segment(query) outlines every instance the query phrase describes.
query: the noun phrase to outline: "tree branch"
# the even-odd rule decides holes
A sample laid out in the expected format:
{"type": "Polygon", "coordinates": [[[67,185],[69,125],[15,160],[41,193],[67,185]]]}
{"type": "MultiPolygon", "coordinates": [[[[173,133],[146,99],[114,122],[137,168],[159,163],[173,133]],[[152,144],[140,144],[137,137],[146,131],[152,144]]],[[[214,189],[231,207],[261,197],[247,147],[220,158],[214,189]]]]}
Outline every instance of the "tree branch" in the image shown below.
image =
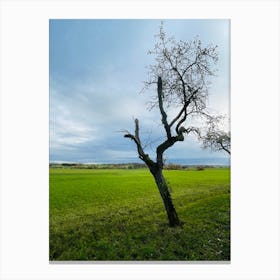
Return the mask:
{"type": "Polygon", "coordinates": [[[129,138],[134,141],[137,147],[138,154],[140,159],[144,161],[147,165],[149,167],[156,165],[156,163],[152,160],[150,158],[148,154],[145,154],[144,150],[141,143],[139,135],[139,123],[138,119],[135,119],[135,135],[128,133],[124,135],[125,138],[129,138]]]}
{"type": "MultiPolygon", "coordinates": [[[[193,90],[184,80],[183,76],[175,66],[174,68],[172,62],[166,55],[166,57],[169,61],[172,67],[172,70],[176,72],[182,84],[184,101],[184,105],[180,112],[178,114],[172,121],[170,124],[170,128],[176,121],[178,121],[183,114],[184,114],[183,118],[179,121],[176,127],[176,131],[179,135],[179,129],[181,124],[186,120],[187,116],[187,108],[194,98],[194,96],[198,91],[200,89],[193,90]],[[187,100],[186,91],[186,85],[190,94],[190,95],[188,99],[187,100]]],[[[190,67],[195,64],[197,59],[196,58],[195,62],[188,66],[190,67]]]]}
{"type": "Polygon", "coordinates": [[[157,87],[158,97],[159,107],[162,118],[162,122],[164,126],[167,136],[168,140],[169,139],[171,138],[171,134],[170,127],[167,121],[167,115],[163,107],[163,100],[162,85],[162,81],[161,77],[158,77],[157,87]]]}
{"type": "Polygon", "coordinates": [[[182,123],[186,120],[187,116],[187,112],[185,107],[184,114],[184,115],[182,119],[179,119],[181,120],[177,123],[176,127],[175,131],[176,129],[177,134],[179,134],[180,127],[182,123]]]}
{"type": "Polygon", "coordinates": [[[169,139],[168,139],[162,143],[158,146],[156,151],[157,155],[157,162],[158,164],[162,169],[163,165],[163,153],[169,148],[174,145],[174,143],[178,142],[179,141],[184,141],[184,139],[183,132],[180,132],[179,135],[175,136],[173,136],[169,139]]]}
{"type": "Polygon", "coordinates": [[[222,142],[218,143],[221,145],[222,149],[228,153],[229,154],[231,154],[231,151],[227,148],[224,146],[222,142]]]}
{"type": "Polygon", "coordinates": [[[171,121],[170,126],[171,127],[172,127],[174,123],[178,120],[186,109],[187,107],[187,105],[185,104],[180,111],[176,117],[171,121]]]}

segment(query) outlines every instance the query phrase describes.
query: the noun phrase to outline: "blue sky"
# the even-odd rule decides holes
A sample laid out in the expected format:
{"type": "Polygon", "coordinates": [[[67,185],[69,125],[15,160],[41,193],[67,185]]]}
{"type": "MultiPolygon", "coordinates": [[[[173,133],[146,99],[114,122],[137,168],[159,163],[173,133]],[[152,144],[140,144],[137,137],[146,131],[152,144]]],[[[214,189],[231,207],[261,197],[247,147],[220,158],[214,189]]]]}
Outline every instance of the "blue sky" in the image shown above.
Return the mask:
{"type": "MultiPolygon", "coordinates": [[[[161,21],[157,20],[50,20],[49,41],[50,93],[50,161],[77,162],[134,162],[139,161],[134,143],[122,137],[121,129],[133,130],[133,118],[137,117],[140,121],[140,125],[142,141],[153,144],[147,146],[147,152],[153,157],[157,141],[161,141],[164,136],[162,132],[158,110],[148,111],[146,103],[149,99],[149,92],[139,94],[147,77],[147,66],[153,63],[153,57],[147,54],[148,50],[153,48],[161,21]]],[[[209,106],[217,113],[229,114],[229,92],[230,22],[226,20],[163,20],[165,30],[168,36],[173,36],[178,40],[188,41],[198,35],[204,45],[211,43],[218,45],[219,59],[217,77],[213,78],[213,84],[210,91],[209,106]]],[[[201,149],[200,145],[194,137],[190,136],[182,143],[176,143],[166,154],[167,160],[179,159],[227,157],[223,152],[213,152],[201,149]]]]}

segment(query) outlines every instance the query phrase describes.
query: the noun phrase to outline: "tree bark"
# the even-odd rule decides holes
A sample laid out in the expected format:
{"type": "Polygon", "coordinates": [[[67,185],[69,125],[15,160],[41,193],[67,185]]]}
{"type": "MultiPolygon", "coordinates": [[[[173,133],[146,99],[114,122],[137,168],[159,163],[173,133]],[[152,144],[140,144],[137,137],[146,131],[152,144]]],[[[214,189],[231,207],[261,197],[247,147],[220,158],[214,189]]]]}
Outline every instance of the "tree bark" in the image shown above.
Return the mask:
{"type": "Polygon", "coordinates": [[[162,168],[158,167],[154,169],[150,169],[151,172],[154,178],[159,191],[164,204],[167,215],[169,221],[169,225],[172,227],[181,225],[181,224],[174,206],[172,200],[166,181],[163,175],[162,168]]]}

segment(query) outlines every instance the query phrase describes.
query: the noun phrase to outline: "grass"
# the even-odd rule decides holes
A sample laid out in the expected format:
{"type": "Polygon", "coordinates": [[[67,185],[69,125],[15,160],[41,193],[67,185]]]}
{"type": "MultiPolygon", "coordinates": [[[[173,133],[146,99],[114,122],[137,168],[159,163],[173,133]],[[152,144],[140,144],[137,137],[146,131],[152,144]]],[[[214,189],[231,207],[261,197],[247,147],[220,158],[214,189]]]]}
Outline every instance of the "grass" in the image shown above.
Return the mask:
{"type": "Polygon", "coordinates": [[[174,203],[180,219],[183,223],[183,227],[170,228],[160,196],[152,177],[147,169],[127,170],[116,169],[104,170],[70,169],[54,169],[50,168],[50,260],[189,260],[216,260],[230,260],[230,173],[228,168],[213,168],[200,171],[174,170],[166,170],[165,175],[170,185],[174,203]]]}

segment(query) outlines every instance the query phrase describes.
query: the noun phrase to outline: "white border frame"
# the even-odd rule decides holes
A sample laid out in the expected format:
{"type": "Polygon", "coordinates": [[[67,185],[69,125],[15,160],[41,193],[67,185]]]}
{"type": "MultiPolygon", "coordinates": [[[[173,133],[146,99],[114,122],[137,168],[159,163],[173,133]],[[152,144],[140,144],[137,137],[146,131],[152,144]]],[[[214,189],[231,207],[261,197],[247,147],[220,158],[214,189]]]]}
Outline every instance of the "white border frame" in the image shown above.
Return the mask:
{"type": "Polygon", "coordinates": [[[1,154],[1,230],[0,279],[6,279],[123,279],[249,279],[280,279],[279,262],[279,220],[279,100],[279,2],[270,0],[256,1],[119,1],[18,1],[1,1],[1,154]],[[232,47],[231,52],[232,71],[231,102],[232,158],[231,162],[232,186],[232,248],[230,264],[159,264],[133,264],[57,265],[49,264],[48,255],[48,69],[48,22],[49,18],[230,18],[232,47]]]}

